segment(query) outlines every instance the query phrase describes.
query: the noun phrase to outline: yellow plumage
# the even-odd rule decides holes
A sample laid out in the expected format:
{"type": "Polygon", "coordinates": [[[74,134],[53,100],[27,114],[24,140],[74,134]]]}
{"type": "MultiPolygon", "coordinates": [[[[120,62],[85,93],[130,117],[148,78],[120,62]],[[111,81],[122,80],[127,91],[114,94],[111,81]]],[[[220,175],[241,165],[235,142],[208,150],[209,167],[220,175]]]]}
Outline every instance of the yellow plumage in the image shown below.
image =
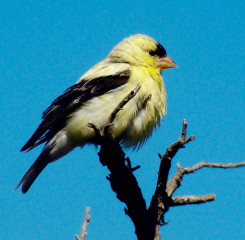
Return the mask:
{"type": "Polygon", "coordinates": [[[166,114],[166,94],[164,84],[161,75],[161,69],[176,67],[175,63],[167,56],[164,48],[157,42],[151,38],[145,35],[135,35],[125,39],[115,47],[105,59],[97,64],[82,76],[75,85],[70,88],[53,102],[49,108],[43,114],[42,121],[38,128],[22,149],[23,150],[29,150],[43,142],[47,142],[38,158],[24,176],[18,185],[22,184],[22,191],[26,192],[39,174],[47,164],[58,159],[76,147],[85,145],[87,143],[93,143],[95,134],[93,130],[88,127],[88,123],[92,122],[99,128],[103,128],[112,112],[123,98],[140,83],[141,87],[139,91],[135,97],[125,105],[123,110],[118,113],[109,130],[109,134],[115,139],[121,140],[125,146],[130,147],[140,146],[151,134],[155,126],[159,125],[161,118],[166,114]],[[152,95],[143,107],[142,106],[143,102],[148,95],[152,95]]]}
{"type": "Polygon", "coordinates": [[[92,121],[97,127],[102,128],[108,119],[112,111],[127,94],[140,82],[141,88],[133,100],[126,104],[123,110],[117,114],[110,131],[113,138],[120,138],[126,146],[133,147],[144,142],[150,136],[155,125],[160,123],[160,119],[166,114],[166,94],[164,84],[161,75],[161,69],[156,60],[145,50],[156,49],[156,42],[147,36],[143,35],[136,35],[126,39],[115,47],[106,59],[96,65],[81,77],[78,82],[95,77],[105,76],[109,76],[121,71],[130,70],[131,74],[128,82],[117,90],[90,100],[76,112],[72,113],[72,117],[68,121],[67,127],[72,135],[76,140],[78,145],[84,144],[94,136],[94,130],[87,127],[87,122],[92,121]],[[142,111],[138,112],[137,103],[143,100],[147,94],[153,95],[148,101],[146,107],[142,111]],[[117,64],[110,64],[111,59],[117,59],[117,64]]]}
{"type": "Polygon", "coordinates": [[[132,67],[131,72],[130,81],[116,90],[92,99],[87,102],[78,110],[72,114],[68,121],[67,126],[72,136],[77,139],[77,144],[80,145],[85,143],[94,137],[94,130],[87,127],[88,122],[92,121],[97,127],[102,128],[106,123],[112,111],[127,94],[136,87],[139,82],[141,84],[141,88],[138,94],[129,102],[125,105],[123,110],[118,113],[110,129],[111,134],[113,138],[119,138],[123,134],[123,139],[127,146],[135,146],[141,142],[150,135],[155,124],[159,122],[159,118],[165,114],[166,110],[166,95],[164,86],[160,74],[154,77],[158,78],[154,80],[145,67],[132,67]],[[153,97],[149,99],[145,108],[139,112],[137,104],[143,100],[145,96],[150,93],[153,97]],[[158,81],[159,78],[162,81],[158,81]]]}

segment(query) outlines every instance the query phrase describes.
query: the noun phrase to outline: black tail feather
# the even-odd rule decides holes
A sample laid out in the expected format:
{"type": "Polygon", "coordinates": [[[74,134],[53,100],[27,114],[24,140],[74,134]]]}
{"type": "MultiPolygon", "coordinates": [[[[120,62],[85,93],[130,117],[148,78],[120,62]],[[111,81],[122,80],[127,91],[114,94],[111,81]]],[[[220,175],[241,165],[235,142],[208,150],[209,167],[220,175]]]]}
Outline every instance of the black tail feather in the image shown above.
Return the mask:
{"type": "Polygon", "coordinates": [[[46,166],[47,166],[50,161],[49,156],[49,154],[54,145],[55,144],[51,144],[51,145],[45,147],[44,149],[36,160],[31,166],[28,170],[15,188],[15,191],[21,184],[22,186],[22,192],[25,193],[27,192],[35,180],[46,166]]]}
{"type": "Polygon", "coordinates": [[[27,192],[35,180],[45,167],[47,166],[48,162],[46,161],[39,161],[42,159],[38,158],[32,165],[25,174],[18,184],[15,188],[15,191],[22,183],[22,192],[25,193],[27,192]]]}

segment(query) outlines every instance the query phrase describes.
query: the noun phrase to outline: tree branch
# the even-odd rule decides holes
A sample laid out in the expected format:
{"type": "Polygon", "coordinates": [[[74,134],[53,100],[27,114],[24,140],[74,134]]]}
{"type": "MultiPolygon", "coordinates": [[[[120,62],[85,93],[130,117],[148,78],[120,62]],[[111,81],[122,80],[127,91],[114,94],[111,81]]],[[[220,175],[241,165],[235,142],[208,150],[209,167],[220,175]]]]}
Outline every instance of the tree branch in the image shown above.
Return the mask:
{"type": "Polygon", "coordinates": [[[86,236],[87,236],[87,232],[86,232],[88,224],[91,219],[90,212],[90,207],[87,207],[85,211],[86,211],[84,221],[82,225],[81,231],[81,235],[80,236],[76,235],[75,236],[76,240],[85,240],[86,236]]]}
{"type": "MultiPolygon", "coordinates": [[[[125,212],[132,220],[135,226],[135,230],[138,240],[152,240],[149,236],[148,225],[148,221],[146,205],[145,201],[142,194],[141,190],[138,185],[138,183],[133,173],[138,167],[132,168],[131,163],[129,158],[125,158],[125,154],[122,149],[118,141],[115,141],[108,136],[108,131],[111,125],[112,125],[117,113],[136,95],[140,88],[140,85],[138,84],[135,89],[128,94],[119,104],[113,111],[108,120],[104,128],[99,131],[93,123],[89,123],[89,127],[94,129],[99,142],[101,146],[101,148],[98,154],[101,162],[103,166],[107,166],[110,172],[109,177],[106,178],[110,181],[112,190],[116,193],[118,199],[126,204],[127,208],[125,212]]],[[[145,101],[150,98],[151,97],[146,97],[145,101]]]]}
{"type": "Polygon", "coordinates": [[[191,204],[196,204],[205,203],[210,201],[214,201],[215,199],[215,194],[206,194],[208,195],[198,196],[189,195],[191,196],[185,196],[173,197],[172,200],[171,206],[177,206],[191,204]]]}
{"type": "Polygon", "coordinates": [[[178,168],[177,173],[174,174],[168,182],[167,185],[166,191],[169,197],[173,196],[172,195],[181,184],[181,182],[185,174],[193,173],[194,172],[204,167],[217,168],[225,168],[223,169],[230,168],[235,168],[245,166],[245,162],[235,163],[221,164],[223,163],[212,163],[204,161],[202,161],[195,165],[188,167],[185,168],[181,167],[178,163],[177,166],[178,168]]]}
{"type": "Polygon", "coordinates": [[[201,169],[202,167],[219,168],[235,168],[245,166],[245,162],[233,163],[229,163],[225,164],[221,163],[212,163],[204,161],[202,161],[195,165],[190,167],[184,168],[186,174],[195,172],[197,170],[201,169]]]}
{"type": "Polygon", "coordinates": [[[141,87],[140,83],[139,85],[138,83],[134,90],[131,91],[118,105],[112,112],[107,121],[107,122],[103,128],[104,129],[97,129],[97,127],[91,122],[88,123],[88,127],[92,128],[95,131],[96,135],[99,139],[103,136],[106,136],[108,132],[109,129],[113,123],[114,120],[119,111],[121,111],[126,104],[137,94],[141,87]]]}
{"type": "MultiPolygon", "coordinates": [[[[245,162],[235,164],[233,163],[226,164],[201,162],[191,167],[184,168],[178,165],[177,173],[172,176],[168,182],[168,177],[171,166],[171,161],[178,151],[179,149],[184,148],[186,144],[195,139],[194,135],[186,139],[187,127],[187,123],[184,119],[181,135],[177,142],[170,145],[166,150],[164,154],[159,156],[161,160],[158,175],[157,185],[149,207],[147,210],[146,204],[136,178],[132,173],[140,166],[132,167],[131,164],[130,159],[125,157],[125,155],[118,141],[111,138],[108,133],[109,128],[113,125],[113,122],[118,112],[136,95],[140,88],[139,83],[136,88],[127,95],[112,112],[106,124],[102,129],[98,129],[91,121],[88,126],[94,129],[98,143],[102,146],[98,154],[102,165],[105,166],[109,169],[110,173],[107,178],[110,182],[112,190],[116,193],[118,199],[126,204],[125,212],[131,219],[135,227],[135,231],[138,240],[160,240],[161,236],[160,235],[159,226],[165,224],[164,219],[164,215],[169,209],[169,207],[182,205],[206,203],[215,199],[215,194],[211,194],[200,196],[186,196],[172,197],[173,193],[180,185],[184,175],[195,171],[203,167],[209,167],[228,168],[245,166],[245,162]]],[[[143,109],[151,95],[146,95],[138,107],[143,109]]]]}
{"type": "Polygon", "coordinates": [[[102,130],[101,135],[104,136],[106,135],[111,125],[112,125],[115,118],[118,112],[123,109],[124,106],[137,94],[141,87],[140,83],[139,85],[138,83],[134,90],[131,91],[118,105],[113,111],[110,116],[105,126],[102,130]]]}
{"type": "Polygon", "coordinates": [[[194,136],[190,136],[190,137],[186,139],[187,128],[187,124],[186,120],[183,120],[183,123],[181,135],[177,142],[174,143],[170,145],[162,156],[160,156],[161,161],[158,176],[157,184],[156,189],[151,201],[149,209],[148,209],[151,220],[150,222],[153,224],[152,229],[156,229],[156,225],[165,223],[164,222],[164,214],[168,211],[170,204],[172,200],[168,195],[166,191],[166,187],[169,171],[171,167],[171,161],[172,159],[178,151],[180,149],[185,147],[183,146],[196,138],[194,136]]]}

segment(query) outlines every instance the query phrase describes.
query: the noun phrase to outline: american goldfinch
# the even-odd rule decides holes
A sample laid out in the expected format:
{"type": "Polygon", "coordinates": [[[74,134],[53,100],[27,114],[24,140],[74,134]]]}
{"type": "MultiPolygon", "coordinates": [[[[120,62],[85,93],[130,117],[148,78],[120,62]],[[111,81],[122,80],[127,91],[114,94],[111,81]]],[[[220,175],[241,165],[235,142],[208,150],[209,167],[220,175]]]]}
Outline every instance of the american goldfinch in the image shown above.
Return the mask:
{"type": "Polygon", "coordinates": [[[94,130],[87,126],[89,122],[93,122],[97,128],[103,128],[113,110],[126,95],[135,88],[138,83],[142,86],[136,96],[124,106],[123,110],[118,113],[109,130],[109,135],[114,139],[120,140],[125,147],[136,147],[142,145],[147,138],[151,135],[155,126],[160,124],[160,121],[166,112],[166,94],[161,72],[162,69],[173,68],[177,66],[172,59],[167,56],[166,51],[157,41],[145,35],[138,34],[126,38],[115,47],[104,60],[98,63],[81,77],[76,84],[68,88],[64,93],[54,100],[48,108],[42,113],[42,120],[37,129],[20,151],[29,151],[40,144],[45,143],[43,149],[38,157],[23,177],[16,187],[17,189],[21,184],[23,193],[27,192],[30,187],[41,172],[48,164],[60,158],[68,153],[76,147],[81,147],[88,143],[94,143],[95,134],[94,130]],[[147,95],[151,94],[151,97],[142,108],[142,103],[147,95]]]}

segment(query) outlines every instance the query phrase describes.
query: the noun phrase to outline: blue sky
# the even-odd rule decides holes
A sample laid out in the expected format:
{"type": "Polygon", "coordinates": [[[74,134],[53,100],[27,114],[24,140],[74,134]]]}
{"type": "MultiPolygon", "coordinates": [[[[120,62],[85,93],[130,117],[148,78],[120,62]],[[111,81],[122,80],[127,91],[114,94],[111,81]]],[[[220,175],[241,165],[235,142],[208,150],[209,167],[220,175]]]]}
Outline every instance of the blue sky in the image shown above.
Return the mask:
{"type": "MultiPolygon", "coordinates": [[[[126,151],[134,166],[140,164],[141,168],[135,173],[147,202],[149,202],[154,191],[159,163],[157,154],[164,152],[165,148],[179,137],[183,118],[188,120],[188,133],[196,135],[196,141],[192,142],[174,158],[171,174],[175,173],[177,161],[183,166],[190,166],[202,160],[226,163],[244,161],[245,105],[245,60],[244,56],[245,48],[245,3],[241,1],[155,1],[28,1],[9,1],[1,0],[0,5],[0,58],[1,92],[0,97],[1,125],[0,226],[1,239],[74,239],[74,234],[79,233],[86,206],[90,206],[92,219],[88,227],[88,239],[135,239],[133,224],[124,213],[124,205],[117,200],[106,179],[108,172],[98,161],[97,150],[91,146],[76,150],[60,160],[48,166],[26,195],[12,190],[40,152],[41,148],[35,149],[27,154],[19,153],[20,149],[33,132],[40,122],[41,114],[58,95],[75,82],[82,74],[96,63],[106,57],[110,50],[124,38],[137,33],[147,34],[160,42],[167,50],[168,54],[178,64],[179,68],[164,71],[163,75],[168,96],[167,101],[168,112],[161,126],[147,143],[137,152],[126,151]]],[[[169,240],[196,239],[245,239],[245,199],[244,168],[226,170],[218,169],[204,169],[185,177],[181,187],[175,195],[201,194],[216,193],[216,201],[206,204],[172,208],[165,217],[169,224],[161,228],[162,236],[169,240]]]]}

